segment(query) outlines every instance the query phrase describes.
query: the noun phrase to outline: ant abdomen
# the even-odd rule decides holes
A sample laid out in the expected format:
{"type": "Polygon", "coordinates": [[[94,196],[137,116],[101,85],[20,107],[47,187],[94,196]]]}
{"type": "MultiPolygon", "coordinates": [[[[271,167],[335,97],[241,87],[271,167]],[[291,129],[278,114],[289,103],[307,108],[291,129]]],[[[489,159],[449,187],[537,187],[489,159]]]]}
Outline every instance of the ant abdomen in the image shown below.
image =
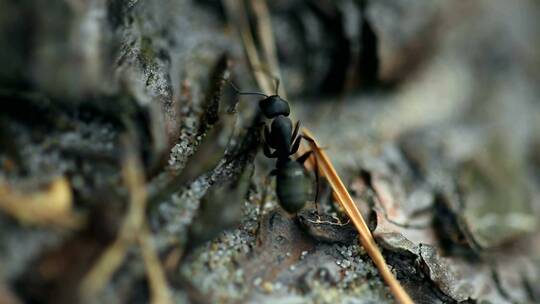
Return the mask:
{"type": "Polygon", "coordinates": [[[303,165],[296,161],[289,161],[282,164],[275,170],[276,178],[276,192],[280,206],[289,213],[294,214],[303,208],[306,202],[310,200],[311,197],[312,187],[311,179],[304,168],[303,165]]]}

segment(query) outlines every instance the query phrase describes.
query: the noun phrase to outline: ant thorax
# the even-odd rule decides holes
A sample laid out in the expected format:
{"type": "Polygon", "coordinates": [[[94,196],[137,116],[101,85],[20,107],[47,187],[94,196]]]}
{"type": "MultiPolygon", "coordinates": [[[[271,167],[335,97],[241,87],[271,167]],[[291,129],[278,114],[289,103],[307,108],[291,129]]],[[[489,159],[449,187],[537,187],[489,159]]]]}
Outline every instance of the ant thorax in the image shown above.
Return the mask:
{"type": "Polygon", "coordinates": [[[267,138],[269,146],[277,151],[277,158],[287,158],[291,154],[292,134],[292,123],[289,118],[281,115],[275,117],[271,124],[270,133],[268,138],[267,138]]]}

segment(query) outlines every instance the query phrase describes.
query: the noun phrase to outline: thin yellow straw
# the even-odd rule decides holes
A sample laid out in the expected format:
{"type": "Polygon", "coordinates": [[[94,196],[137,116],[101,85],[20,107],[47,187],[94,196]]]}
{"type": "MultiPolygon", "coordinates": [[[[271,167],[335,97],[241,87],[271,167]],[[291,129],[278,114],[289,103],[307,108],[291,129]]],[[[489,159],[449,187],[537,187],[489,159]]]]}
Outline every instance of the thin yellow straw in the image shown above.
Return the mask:
{"type": "Polygon", "coordinates": [[[356,205],[331,163],[325,152],[319,148],[311,133],[307,128],[303,128],[302,131],[306,137],[312,138],[309,144],[318,161],[318,167],[322,174],[326,177],[332,188],[338,201],[341,205],[357,229],[359,233],[361,243],[364,247],[378,269],[383,278],[399,303],[407,304],[414,303],[394,276],[388,267],[369,229],[356,205]]]}

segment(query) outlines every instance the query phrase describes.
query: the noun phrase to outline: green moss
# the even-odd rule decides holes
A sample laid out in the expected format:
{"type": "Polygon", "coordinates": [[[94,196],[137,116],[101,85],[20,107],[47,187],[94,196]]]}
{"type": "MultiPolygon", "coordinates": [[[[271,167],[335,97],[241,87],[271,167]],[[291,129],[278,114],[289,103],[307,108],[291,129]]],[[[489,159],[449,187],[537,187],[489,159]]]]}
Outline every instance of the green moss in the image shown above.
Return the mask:
{"type": "Polygon", "coordinates": [[[151,38],[147,37],[142,37],[141,40],[141,53],[142,57],[146,64],[148,64],[152,63],[155,59],[156,55],[151,38]]]}

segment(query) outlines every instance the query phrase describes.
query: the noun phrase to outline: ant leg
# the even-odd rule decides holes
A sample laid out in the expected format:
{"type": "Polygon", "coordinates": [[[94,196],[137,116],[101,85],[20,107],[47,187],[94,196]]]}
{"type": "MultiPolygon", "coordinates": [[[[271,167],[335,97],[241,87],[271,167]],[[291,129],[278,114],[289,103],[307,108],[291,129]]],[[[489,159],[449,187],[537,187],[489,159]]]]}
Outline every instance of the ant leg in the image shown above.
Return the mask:
{"type": "Polygon", "coordinates": [[[291,155],[296,153],[298,151],[300,144],[301,139],[302,139],[301,137],[297,137],[294,142],[292,146],[289,154],[291,155]]]}
{"type": "Polygon", "coordinates": [[[271,151],[269,146],[266,142],[263,146],[263,150],[264,154],[267,158],[275,158],[277,157],[277,153],[276,151],[272,152],[271,151]]]}
{"type": "Polygon", "coordinates": [[[308,151],[303,154],[296,159],[296,161],[303,165],[306,160],[310,157],[313,152],[313,151],[309,150],[311,151],[308,151]]]}
{"type": "MultiPolygon", "coordinates": [[[[263,96],[267,98],[269,96],[268,95],[258,92],[244,92],[239,90],[229,78],[221,77],[222,80],[227,82],[232,88],[235,91],[236,95],[256,95],[263,96]]],[[[238,104],[240,101],[238,98],[233,102],[232,106],[231,104],[227,110],[228,114],[232,114],[236,113],[236,109],[238,104]]]]}
{"type": "Polygon", "coordinates": [[[268,145],[269,147],[274,148],[275,148],[275,144],[273,143],[270,130],[268,126],[266,124],[264,127],[264,137],[265,141],[268,145]]]}
{"type": "MultiPolygon", "coordinates": [[[[318,164],[317,157],[315,157],[314,160],[314,166],[316,186],[315,201],[314,200],[317,213],[318,214],[319,214],[318,201],[319,197],[320,183],[320,177],[318,168],[318,164]]],[[[302,164],[314,153],[311,150],[304,153],[304,154],[297,158],[297,161],[302,164]]]]}
{"type": "Polygon", "coordinates": [[[316,143],[314,139],[306,135],[302,134],[298,136],[305,140],[316,145],[319,150],[325,150],[329,148],[326,146],[320,146],[316,143]]]}
{"type": "Polygon", "coordinates": [[[258,92],[244,92],[239,90],[233,83],[229,78],[221,78],[225,81],[228,82],[231,87],[232,87],[236,94],[241,95],[258,95],[266,97],[269,97],[266,94],[258,92]]]}
{"type": "MultiPolygon", "coordinates": [[[[315,202],[317,213],[319,213],[318,206],[319,186],[319,178],[320,180],[318,165],[318,160],[316,156],[315,155],[315,160],[314,165],[316,181],[316,191],[315,202]]],[[[316,143],[314,139],[310,137],[303,134],[298,137],[305,139],[311,143],[314,143],[316,146],[316,143]]]]}
{"type": "Polygon", "coordinates": [[[303,134],[299,136],[306,140],[312,143],[315,143],[315,140],[309,136],[308,136],[304,134],[303,134]]]}
{"type": "Polygon", "coordinates": [[[297,138],[300,125],[300,121],[297,121],[295,125],[294,130],[292,134],[291,141],[291,145],[296,138],[297,138]]]}
{"type": "Polygon", "coordinates": [[[316,185],[315,202],[315,206],[317,214],[320,214],[319,211],[318,203],[320,186],[320,178],[318,165],[318,161],[316,155],[314,158],[314,169],[316,185]]]}
{"type": "Polygon", "coordinates": [[[272,73],[267,65],[258,65],[260,66],[255,66],[254,69],[255,71],[259,71],[263,73],[270,78],[276,82],[275,96],[276,95],[278,95],[280,84],[280,79],[272,73]]]}

